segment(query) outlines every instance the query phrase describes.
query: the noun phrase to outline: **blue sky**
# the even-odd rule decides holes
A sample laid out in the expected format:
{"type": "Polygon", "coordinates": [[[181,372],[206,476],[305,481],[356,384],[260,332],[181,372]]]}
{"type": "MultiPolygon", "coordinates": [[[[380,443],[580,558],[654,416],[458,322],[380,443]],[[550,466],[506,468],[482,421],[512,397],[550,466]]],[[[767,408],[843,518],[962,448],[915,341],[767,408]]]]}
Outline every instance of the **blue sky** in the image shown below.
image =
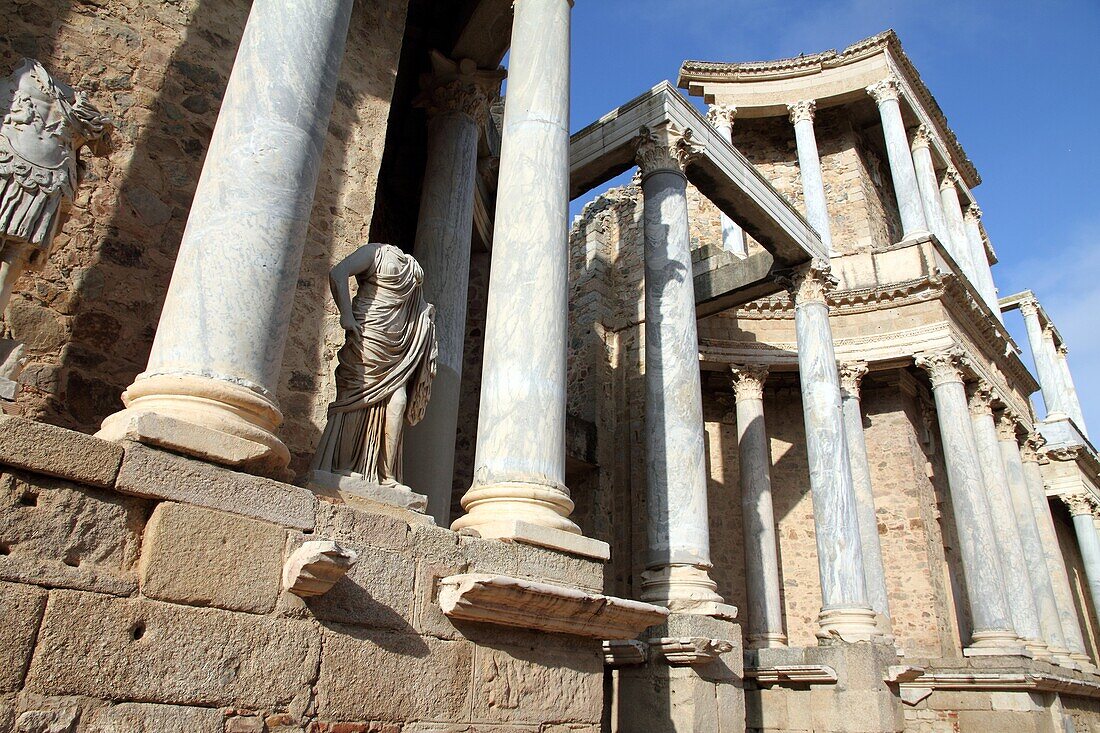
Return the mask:
{"type": "MultiPolygon", "coordinates": [[[[765,60],[842,47],[888,28],[894,29],[984,179],[974,192],[983,210],[986,227],[1000,260],[993,273],[1002,296],[1028,287],[1036,292],[1069,344],[1070,359],[1088,423],[1100,434],[1100,374],[1092,365],[1100,361],[1100,135],[1100,55],[1100,4],[1097,0],[974,2],[875,0],[839,0],[828,2],[772,2],[757,0],[579,0],[574,9],[572,122],[574,131],[665,78],[674,81],[680,64],[685,58],[724,61],[765,60]]],[[[1007,321],[1030,366],[1030,358],[1019,314],[1012,314],[1007,321]]]]}

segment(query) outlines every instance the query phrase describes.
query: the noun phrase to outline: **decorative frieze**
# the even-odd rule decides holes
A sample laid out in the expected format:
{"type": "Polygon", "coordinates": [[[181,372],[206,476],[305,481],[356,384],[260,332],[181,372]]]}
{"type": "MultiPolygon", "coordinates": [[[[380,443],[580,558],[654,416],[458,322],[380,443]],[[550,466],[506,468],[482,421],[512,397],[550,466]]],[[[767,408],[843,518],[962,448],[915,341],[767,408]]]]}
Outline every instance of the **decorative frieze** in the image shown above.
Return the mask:
{"type": "Polygon", "coordinates": [[[898,100],[900,96],[900,86],[897,79],[893,77],[886,78],[866,87],[866,91],[874,100],[878,104],[892,100],[898,100]]]}
{"type": "Polygon", "coordinates": [[[915,355],[914,359],[917,366],[927,373],[934,387],[953,382],[963,383],[963,371],[964,357],[961,349],[949,349],[935,352],[927,352],[915,355]]]}
{"type": "Polygon", "coordinates": [[[797,124],[798,122],[805,121],[813,122],[816,111],[816,100],[810,99],[808,100],[802,100],[788,106],[789,117],[792,124],[797,124]]]}
{"type": "Polygon", "coordinates": [[[748,400],[759,400],[763,398],[764,385],[769,371],[769,366],[760,364],[731,364],[730,368],[735,395],[737,401],[748,400]]]}
{"type": "Polygon", "coordinates": [[[775,275],[776,281],[787,289],[796,307],[809,302],[825,302],[829,293],[836,289],[839,283],[838,279],[832,275],[829,264],[821,260],[814,260],[808,264],[795,269],[783,271],[775,275]]]}
{"type": "Polygon", "coordinates": [[[671,171],[683,174],[686,166],[691,160],[702,153],[702,147],[694,140],[691,128],[681,130],[670,123],[658,129],[642,127],[635,141],[635,157],[643,178],[659,171],[671,171]]]}

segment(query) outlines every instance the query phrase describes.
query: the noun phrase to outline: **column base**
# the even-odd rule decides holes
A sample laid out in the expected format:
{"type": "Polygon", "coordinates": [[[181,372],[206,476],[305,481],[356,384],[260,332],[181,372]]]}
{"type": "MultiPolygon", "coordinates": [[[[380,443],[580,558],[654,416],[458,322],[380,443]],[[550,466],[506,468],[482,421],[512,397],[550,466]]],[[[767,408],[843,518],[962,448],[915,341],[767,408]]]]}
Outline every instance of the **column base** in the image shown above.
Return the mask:
{"type": "Polygon", "coordinates": [[[770,633],[750,634],[745,637],[745,647],[755,649],[784,648],[788,646],[788,641],[785,634],[778,632],[768,632],[770,633]]]}
{"type": "Polygon", "coordinates": [[[577,535],[581,534],[580,528],[568,518],[575,506],[564,487],[532,482],[516,481],[507,481],[482,485],[475,484],[462,498],[461,505],[467,514],[455,520],[451,526],[451,530],[474,529],[484,536],[489,536],[481,531],[481,527],[507,522],[516,521],[577,535]]]}
{"type": "Polygon", "coordinates": [[[1049,661],[1053,656],[1047,644],[1041,640],[1037,639],[1022,638],[1022,642],[1026,650],[1031,653],[1032,657],[1037,660],[1049,661]]]}
{"type": "Polygon", "coordinates": [[[246,472],[284,480],[292,478],[287,468],[290,458],[289,450],[274,433],[283,420],[275,403],[254,391],[224,380],[192,375],[175,376],[159,375],[137,379],[121,396],[126,409],[105,418],[97,437],[111,441],[131,440],[184,454],[246,472]]]}
{"type": "Polygon", "coordinates": [[[705,567],[685,564],[670,564],[651,568],[642,573],[641,600],[668,608],[674,612],[696,615],[711,616],[730,620],[735,619],[738,611],[736,607],[726,603],[717,592],[717,585],[710,577],[705,567]]]}
{"type": "Polygon", "coordinates": [[[822,641],[838,639],[845,642],[869,641],[880,636],[877,625],[877,615],[870,607],[848,607],[840,608],[821,609],[818,619],[820,628],[816,634],[817,638],[822,641]]]}
{"type": "Polygon", "coordinates": [[[1069,656],[1071,660],[1078,664],[1083,672],[1095,673],[1097,672],[1097,668],[1090,657],[1083,653],[1079,652],[1070,652],[1069,656]]]}
{"type": "Polygon", "coordinates": [[[1022,641],[1016,634],[1008,630],[979,630],[973,632],[971,645],[963,649],[964,656],[1008,655],[1032,657],[1031,653],[1026,650],[1022,641]]]}

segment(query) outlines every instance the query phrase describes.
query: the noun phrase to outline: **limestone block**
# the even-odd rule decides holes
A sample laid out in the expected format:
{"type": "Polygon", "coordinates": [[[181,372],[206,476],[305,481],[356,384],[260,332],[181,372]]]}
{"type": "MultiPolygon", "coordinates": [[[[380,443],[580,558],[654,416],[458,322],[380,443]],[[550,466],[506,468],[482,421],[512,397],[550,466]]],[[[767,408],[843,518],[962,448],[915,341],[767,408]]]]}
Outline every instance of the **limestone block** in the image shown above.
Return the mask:
{"type": "Polygon", "coordinates": [[[78,717],[78,711],[71,709],[64,709],[60,710],[32,710],[21,713],[17,719],[15,729],[16,733],[74,733],[78,717]]]}
{"type": "Polygon", "coordinates": [[[603,671],[602,656],[593,646],[592,653],[586,654],[581,650],[574,654],[544,648],[479,646],[475,650],[473,719],[494,722],[531,723],[535,724],[547,721],[598,723],[602,717],[603,695],[603,671]]]}
{"type": "Polygon", "coordinates": [[[302,621],[245,615],[214,609],[191,608],[138,599],[121,599],[70,591],[53,591],[50,595],[24,689],[32,692],[59,695],[80,695],[110,700],[152,699],[167,704],[259,708],[286,707],[296,698],[307,695],[318,662],[320,639],[317,627],[302,621]]]}
{"type": "Polygon", "coordinates": [[[185,731],[189,733],[223,733],[224,714],[218,709],[142,703],[122,703],[95,711],[84,725],[87,733],[163,733],[167,731],[185,731]]]}
{"type": "Polygon", "coordinates": [[[124,452],[120,446],[74,431],[13,416],[0,415],[0,463],[99,487],[109,487],[115,482],[124,452]]]}
{"type": "MultiPolygon", "coordinates": [[[[438,602],[438,581],[445,577],[463,573],[469,569],[467,543],[471,538],[461,537],[450,530],[425,525],[415,527],[412,533],[413,554],[417,561],[415,603],[413,625],[419,633],[447,639],[462,639],[462,634],[442,611],[438,602]]],[[[494,543],[502,546],[506,543],[494,543]]]]}
{"type": "Polygon", "coordinates": [[[315,535],[327,538],[339,543],[351,546],[367,545],[390,550],[401,550],[407,547],[413,530],[407,521],[397,517],[380,514],[371,513],[345,505],[334,504],[322,501],[317,505],[315,535]]]}
{"type": "Polygon", "coordinates": [[[6,661],[0,666],[0,693],[18,691],[21,687],[34,644],[34,640],[46,601],[46,592],[36,587],[16,584],[0,583],[0,618],[3,622],[0,626],[0,657],[6,661]]]}
{"type": "Polygon", "coordinates": [[[995,731],[999,733],[1030,733],[1034,731],[1045,731],[1050,729],[1042,723],[1049,725],[1049,711],[1041,714],[1029,712],[993,711],[960,711],[958,715],[958,727],[959,733],[989,733],[995,731]]]}
{"type": "Polygon", "coordinates": [[[534,546],[517,545],[518,573],[519,577],[525,577],[573,586],[587,590],[599,592],[603,590],[604,568],[603,563],[553,550],[534,546]]]}
{"type": "Polygon", "coordinates": [[[397,721],[414,719],[465,720],[472,665],[472,644],[464,641],[448,641],[388,631],[351,627],[331,626],[325,629],[320,675],[315,687],[318,719],[324,721],[388,720],[397,721]]]}
{"type": "Polygon", "coordinates": [[[0,578],[36,584],[127,595],[137,587],[133,569],[137,561],[146,502],[105,490],[83,486],[59,479],[19,472],[0,474],[0,578]]]}
{"type": "Polygon", "coordinates": [[[340,580],[355,563],[357,559],[357,553],[328,540],[306,542],[295,550],[288,558],[283,568],[283,589],[304,598],[324,595],[340,580]]]}
{"type": "Polygon", "coordinates": [[[116,483],[117,489],[125,493],[151,498],[188,503],[267,521],[296,529],[314,529],[317,499],[307,490],[269,479],[232,471],[130,442],[124,444],[125,453],[116,483]]]}
{"type": "Polygon", "coordinates": [[[267,613],[274,608],[278,594],[286,532],[282,527],[222,512],[189,505],[164,502],[157,506],[148,523],[139,567],[142,593],[148,597],[187,605],[208,606],[252,613],[267,613]]]}

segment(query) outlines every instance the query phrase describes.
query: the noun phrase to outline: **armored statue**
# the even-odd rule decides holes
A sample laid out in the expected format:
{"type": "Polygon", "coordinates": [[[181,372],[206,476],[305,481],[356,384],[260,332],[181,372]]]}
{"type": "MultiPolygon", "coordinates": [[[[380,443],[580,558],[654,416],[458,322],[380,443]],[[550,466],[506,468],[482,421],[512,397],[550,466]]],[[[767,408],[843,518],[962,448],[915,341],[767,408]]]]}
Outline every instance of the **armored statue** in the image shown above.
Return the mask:
{"type": "Polygon", "coordinates": [[[366,244],[334,267],[330,274],[330,286],[346,335],[335,372],[337,396],[329,406],[326,425],[312,463],[311,486],[335,490],[346,499],[352,495],[423,510],[427,501],[401,483],[401,449],[404,424],[414,425],[424,416],[436,370],[437,347],[433,306],[423,300],[423,270],[413,257],[388,244],[366,244]],[[356,278],[359,287],[353,300],[350,294],[349,278],[356,278]]]}
{"type": "Polygon", "coordinates": [[[0,82],[0,113],[4,114],[0,130],[0,314],[5,309],[16,281],[25,268],[42,266],[60,222],[59,210],[62,197],[73,199],[80,175],[79,151],[87,145],[94,154],[103,154],[111,122],[88,101],[85,95],[54,79],[41,63],[25,58],[8,78],[0,82]]]}

